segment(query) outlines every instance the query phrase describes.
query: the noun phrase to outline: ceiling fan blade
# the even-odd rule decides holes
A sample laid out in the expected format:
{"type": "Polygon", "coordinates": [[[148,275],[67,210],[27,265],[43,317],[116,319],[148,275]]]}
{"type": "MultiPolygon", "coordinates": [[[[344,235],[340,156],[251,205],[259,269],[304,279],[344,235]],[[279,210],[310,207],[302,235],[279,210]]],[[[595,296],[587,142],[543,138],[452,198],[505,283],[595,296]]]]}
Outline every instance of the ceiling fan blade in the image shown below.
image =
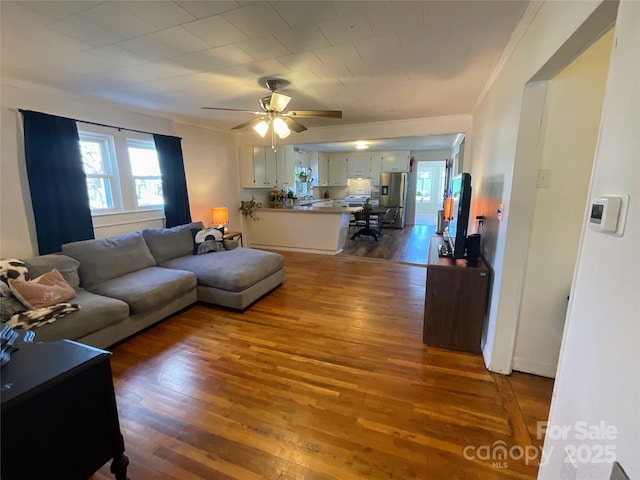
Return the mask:
{"type": "Polygon", "coordinates": [[[256,125],[261,121],[263,120],[262,116],[261,118],[255,118],[248,121],[232,127],[232,129],[237,130],[242,129],[248,127],[252,127],[256,125]]]}
{"type": "Polygon", "coordinates": [[[289,96],[275,92],[273,92],[269,103],[269,109],[276,112],[282,112],[287,106],[291,99],[289,96]]]}
{"type": "Polygon", "coordinates": [[[342,118],[342,111],[322,110],[293,110],[285,113],[285,115],[292,117],[309,117],[332,118],[342,118]]]}
{"type": "Polygon", "coordinates": [[[296,121],[291,118],[284,116],[286,117],[282,117],[282,118],[285,122],[289,128],[291,130],[297,133],[300,133],[308,129],[303,125],[296,121]]]}
{"type": "Polygon", "coordinates": [[[226,111],[232,111],[243,112],[252,113],[258,115],[262,115],[265,113],[263,112],[259,112],[254,110],[242,109],[229,108],[217,107],[201,107],[201,109],[217,110],[226,111]]]}

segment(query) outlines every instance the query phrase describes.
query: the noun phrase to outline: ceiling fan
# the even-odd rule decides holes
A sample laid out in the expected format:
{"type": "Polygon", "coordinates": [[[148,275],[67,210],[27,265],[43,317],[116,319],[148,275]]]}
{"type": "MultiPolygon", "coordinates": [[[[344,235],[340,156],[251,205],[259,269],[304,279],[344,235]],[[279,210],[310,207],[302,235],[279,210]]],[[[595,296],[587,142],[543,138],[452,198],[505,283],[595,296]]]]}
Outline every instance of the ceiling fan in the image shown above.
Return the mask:
{"type": "Polygon", "coordinates": [[[342,111],[328,110],[285,110],[292,97],[276,92],[276,90],[285,84],[285,81],[276,79],[267,79],[265,83],[271,94],[261,98],[258,103],[263,111],[217,107],[202,107],[202,109],[245,112],[254,114],[259,117],[235,126],[231,129],[237,130],[251,127],[263,138],[270,129],[272,134],[272,148],[275,148],[275,137],[283,139],[289,136],[291,131],[299,133],[308,129],[293,118],[342,118],[342,111]]]}

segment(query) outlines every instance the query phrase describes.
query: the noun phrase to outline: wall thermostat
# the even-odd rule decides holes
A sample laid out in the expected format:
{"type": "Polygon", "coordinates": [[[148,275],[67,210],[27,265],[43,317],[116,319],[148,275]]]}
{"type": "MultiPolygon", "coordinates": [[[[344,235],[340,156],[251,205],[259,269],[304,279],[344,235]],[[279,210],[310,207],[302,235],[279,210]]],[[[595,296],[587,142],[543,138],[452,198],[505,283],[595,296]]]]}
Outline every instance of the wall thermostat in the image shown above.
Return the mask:
{"type": "Polygon", "coordinates": [[[591,209],[589,223],[590,227],[600,232],[616,234],[621,236],[623,232],[624,222],[624,207],[626,206],[622,196],[601,196],[591,200],[591,209]]]}

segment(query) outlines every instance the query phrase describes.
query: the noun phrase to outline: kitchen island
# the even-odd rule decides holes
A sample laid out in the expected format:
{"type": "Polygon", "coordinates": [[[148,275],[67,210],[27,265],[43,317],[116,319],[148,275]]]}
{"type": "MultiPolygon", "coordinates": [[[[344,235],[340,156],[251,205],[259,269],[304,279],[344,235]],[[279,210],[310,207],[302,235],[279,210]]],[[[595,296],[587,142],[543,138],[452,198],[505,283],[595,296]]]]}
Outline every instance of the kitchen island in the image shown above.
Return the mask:
{"type": "Polygon", "coordinates": [[[288,208],[260,208],[254,212],[255,220],[249,220],[244,224],[251,247],[260,248],[288,250],[334,255],[342,252],[347,237],[350,217],[352,213],[361,210],[361,207],[312,206],[296,206],[288,208]]]}

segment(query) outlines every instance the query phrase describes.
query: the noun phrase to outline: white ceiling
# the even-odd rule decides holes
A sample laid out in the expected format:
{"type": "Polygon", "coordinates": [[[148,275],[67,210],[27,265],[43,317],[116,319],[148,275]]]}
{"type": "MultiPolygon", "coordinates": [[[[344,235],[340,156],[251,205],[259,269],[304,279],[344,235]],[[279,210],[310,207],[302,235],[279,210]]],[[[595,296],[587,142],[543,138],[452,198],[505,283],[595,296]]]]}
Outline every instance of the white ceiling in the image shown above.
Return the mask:
{"type": "Polygon", "coordinates": [[[264,78],[283,78],[290,84],[279,91],[293,97],[288,109],[342,109],[343,119],[303,119],[306,127],[355,124],[393,120],[470,113],[527,6],[527,1],[181,1],[0,1],[2,77],[40,84],[158,112],[179,120],[226,129],[252,118],[248,113],[201,110],[201,105],[258,110],[258,99],[268,93],[263,84],[264,78]]]}

